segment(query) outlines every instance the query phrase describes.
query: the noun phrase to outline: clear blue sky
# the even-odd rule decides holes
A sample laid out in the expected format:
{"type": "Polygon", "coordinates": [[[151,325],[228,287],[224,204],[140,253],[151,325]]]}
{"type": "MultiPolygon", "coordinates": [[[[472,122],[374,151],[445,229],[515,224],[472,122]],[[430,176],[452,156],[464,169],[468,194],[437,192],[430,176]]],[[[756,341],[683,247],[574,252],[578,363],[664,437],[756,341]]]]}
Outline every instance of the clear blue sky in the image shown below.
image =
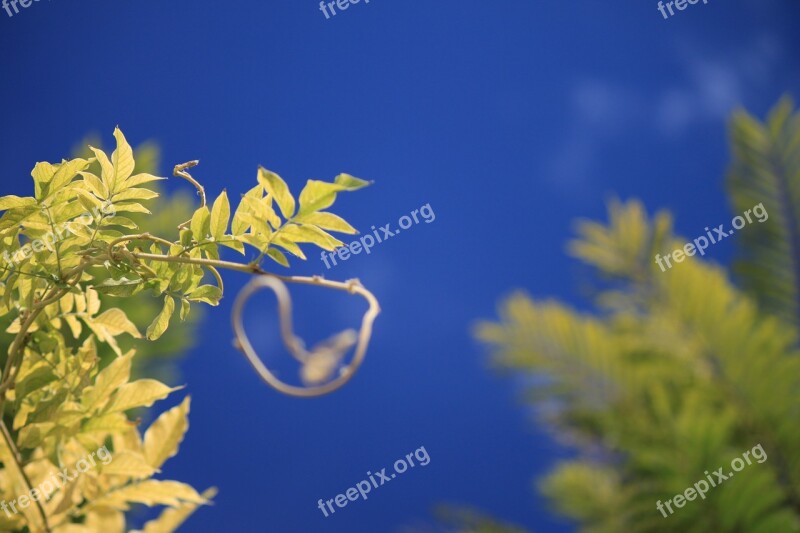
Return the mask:
{"type": "MultiPolygon", "coordinates": [[[[567,453],[533,425],[511,383],[488,370],[486,353],[469,336],[474,320],[493,317],[498,300],[519,287],[538,297],[558,297],[579,306],[580,274],[563,252],[575,217],[601,217],[609,194],[641,197],[650,209],[669,206],[676,214],[679,231],[688,235],[731,218],[721,188],[728,157],[724,117],[739,103],[762,115],[784,91],[798,96],[798,3],[791,0],[708,0],[664,20],[652,0],[595,1],[509,0],[503,2],[376,0],[358,3],[327,21],[314,0],[244,2],[40,0],[11,18],[0,10],[0,97],[3,194],[31,194],[29,172],[36,160],[60,160],[86,132],[103,132],[107,144],[115,124],[121,126],[133,144],[152,138],[162,144],[165,166],[196,158],[203,160],[196,174],[214,195],[226,187],[232,197],[252,186],[258,163],[279,172],[297,191],[307,178],[329,179],[341,171],[375,181],[373,188],[342,198],[337,211],[360,228],[383,225],[430,202],[436,222],[419,225],[325,274],[334,279],[361,278],[381,299],[383,310],[366,363],[349,387],[313,402],[283,397],[262,384],[230,344],[229,308],[245,276],[229,275],[228,296],[209,316],[181,370],[193,399],[190,432],[179,456],[168,463],[165,474],[203,488],[216,484],[221,490],[214,507],[202,510],[186,527],[186,531],[288,532],[382,532],[429,519],[431,506],[441,502],[463,503],[542,532],[573,530],[534,493],[532,481],[567,453]],[[325,519],[316,505],[422,445],[432,461],[325,519]]],[[[346,323],[361,308],[346,299],[302,292],[296,319],[312,339],[346,323]]],[[[315,252],[296,272],[321,274],[326,269],[315,252]]],[[[711,259],[727,262],[733,245],[726,241],[712,251],[711,259]]],[[[271,323],[269,301],[264,298],[262,325],[271,323]]]]}

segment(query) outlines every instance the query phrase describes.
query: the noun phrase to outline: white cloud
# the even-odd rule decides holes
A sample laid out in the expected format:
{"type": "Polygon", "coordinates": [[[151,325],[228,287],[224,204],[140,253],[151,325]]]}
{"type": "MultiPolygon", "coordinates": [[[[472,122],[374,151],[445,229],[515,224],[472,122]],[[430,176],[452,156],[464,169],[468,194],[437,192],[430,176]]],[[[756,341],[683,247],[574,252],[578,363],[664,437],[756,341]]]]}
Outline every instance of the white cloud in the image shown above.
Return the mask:
{"type": "Polygon", "coordinates": [[[781,57],[781,47],[772,36],[762,36],[739,50],[727,53],[725,58],[717,58],[705,53],[700,46],[676,48],[683,72],[672,84],[648,94],[642,90],[596,79],[585,79],[576,83],[569,96],[568,132],[545,168],[547,179],[559,189],[568,189],[573,195],[576,188],[583,188],[579,193],[591,194],[585,187],[590,184],[591,171],[597,167],[603,149],[623,132],[636,128],[670,138],[677,138],[693,128],[711,123],[723,124],[734,108],[745,103],[748,95],[761,88],[775,71],[781,57]]]}

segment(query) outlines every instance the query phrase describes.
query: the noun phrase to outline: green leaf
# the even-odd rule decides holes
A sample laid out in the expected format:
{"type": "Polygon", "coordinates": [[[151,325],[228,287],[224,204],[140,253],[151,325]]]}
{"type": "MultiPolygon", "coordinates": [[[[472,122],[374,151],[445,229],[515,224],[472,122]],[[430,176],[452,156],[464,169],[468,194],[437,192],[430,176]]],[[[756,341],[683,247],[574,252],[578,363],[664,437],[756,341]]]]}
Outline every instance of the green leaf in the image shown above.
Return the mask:
{"type": "Polygon", "coordinates": [[[135,422],[128,421],[127,417],[122,413],[116,412],[103,415],[97,415],[87,419],[81,427],[81,433],[104,433],[125,432],[129,430],[135,422]]]}
{"type": "Polygon", "coordinates": [[[164,306],[159,314],[148,327],[146,333],[146,338],[151,341],[160,338],[167,329],[175,307],[174,300],[171,296],[165,294],[164,302],[164,306]]]}
{"type": "Polygon", "coordinates": [[[281,252],[275,248],[271,247],[267,250],[267,256],[268,256],[281,265],[288,268],[289,267],[289,263],[285,255],[281,252]]]}
{"type": "Polygon", "coordinates": [[[210,232],[210,213],[208,207],[204,206],[195,211],[192,217],[190,225],[194,239],[199,242],[203,242],[206,239],[210,232]]]}
{"type": "Polygon", "coordinates": [[[345,173],[343,173],[338,175],[335,179],[335,184],[342,186],[344,190],[351,191],[357,190],[370,185],[372,182],[367,181],[357,178],[345,173]]]}
{"type": "Polygon", "coordinates": [[[106,279],[94,287],[98,292],[112,296],[121,297],[131,296],[139,290],[143,282],[141,279],[128,279],[123,277],[119,279],[106,279]]]}
{"type": "Polygon", "coordinates": [[[332,213],[326,212],[317,212],[306,215],[297,221],[306,224],[312,224],[322,229],[349,234],[356,234],[359,232],[343,219],[332,213]]]}
{"type": "Polygon", "coordinates": [[[267,236],[273,233],[268,224],[272,224],[272,227],[277,228],[281,226],[281,221],[266,199],[257,199],[245,197],[242,202],[246,207],[240,217],[253,228],[257,232],[267,236]]]}
{"type": "Polygon", "coordinates": [[[124,184],[125,188],[135,187],[141,185],[155,181],[167,180],[165,179],[167,178],[155,176],[147,173],[141,173],[131,176],[124,184]]]}
{"type": "Polygon", "coordinates": [[[37,203],[35,199],[30,197],[20,197],[13,195],[0,197],[0,211],[3,211],[11,209],[22,208],[36,207],[37,203]]]}
{"type": "Polygon", "coordinates": [[[100,178],[90,172],[83,171],[79,173],[83,178],[83,180],[91,192],[93,192],[98,198],[107,199],[109,195],[109,191],[107,187],[100,178]]]}
{"type": "Polygon", "coordinates": [[[144,453],[149,465],[157,469],[161,467],[167,459],[176,455],[180,444],[189,428],[188,416],[190,408],[190,398],[188,395],[181,404],[163,413],[159,417],[146,431],[143,440],[144,453]]]}
{"type": "Polygon", "coordinates": [[[281,233],[277,233],[272,242],[272,244],[283,248],[297,257],[304,260],[307,258],[299,246],[289,238],[285,238],[281,233]]]}
{"type": "Polygon", "coordinates": [[[213,306],[217,306],[222,296],[222,292],[218,287],[211,285],[201,285],[186,295],[190,301],[198,301],[207,303],[213,306]]]}
{"type": "Polygon", "coordinates": [[[211,234],[216,240],[220,240],[224,238],[230,217],[230,207],[226,192],[224,190],[213,204],[210,216],[210,230],[211,234]]]}
{"type": "Polygon", "coordinates": [[[181,299],[180,320],[183,321],[187,318],[190,312],[191,305],[189,301],[185,299],[181,299]]]}
{"type": "Polygon", "coordinates": [[[82,206],[86,209],[86,213],[90,213],[96,209],[99,210],[102,206],[102,202],[98,198],[91,194],[85,191],[77,191],[77,198],[81,206],[82,206]]]}
{"type": "Polygon", "coordinates": [[[141,503],[149,506],[160,505],[177,506],[184,502],[203,504],[208,502],[188,485],[174,481],[147,480],[114,490],[90,502],[90,507],[109,507],[121,510],[129,510],[129,503],[141,503]]]}
{"type": "Polygon", "coordinates": [[[335,202],[336,194],[343,189],[338,185],[317,180],[308,180],[307,184],[301,192],[299,197],[300,207],[297,218],[329,207],[335,202]]]}
{"type": "Polygon", "coordinates": [[[264,188],[276,201],[285,219],[289,219],[294,215],[295,207],[295,200],[290,191],[287,185],[280,176],[262,167],[259,167],[258,176],[258,180],[264,188]]]}
{"type": "Polygon", "coordinates": [[[126,355],[115,359],[104,369],[97,376],[94,385],[86,388],[82,393],[81,402],[87,412],[92,412],[98,407],[107,401],[112,392],[127,382],[130,378],[132,355],[126,355]]]}
{"type": "Polygon", "coordinates": [[[40,198],[43,196],[43,192],[55,173],[56,167],[48,162],[37,162],[31,173],[35,184],[35,192],[36,198],[40,198]]]}
{"type": "Polygon", "coordinates": [[[246,232],[250,225],[242,216],[246,214],[253,214],[251,209],[244,200],[246,198],[251,198],[259,201],[263,196],[263,190],[261,185],[257,185],[243,195],[232,221],[231,226],[231,231],[234,236],[241,236],[246,232]]]}
{"type": "Polygon", "coordinates": [[[106,465],[101,466],[103,475],[113,475],[122,476],[134,479],[148,478],[158,471],[159,468],[151,466],[142,454],[129,450],[122,450],[114,454],[112,460],[106,465]]]}
{"type": "Polygon", "coordinates": [[[88,161],[83,159],[75,159],[70,161],[63,161],[58,167],[49,185],[50,192],[55,192],[61,189],[78,175],[79,172],[84,170],[88,165],[88,161]]]}
{"type": "Polygon", "coordinates": [[[181,388],[171,388],[164,384],[158,381],[150,379],[142,379],[133,382],[124,384],[117,390],[108,404],[103,410],[104,413],[123,411],[139,407],[149,407],[156,401],[165,398],[172,392],[181,388]]]}
{"type": "Polygon", "coordinates": [[[41,423],[28,424],[20,430],[17,443],[20,448],[34,448],[40,445],[42,441],[56,426],[56,424],[52,422],[45,422],[41,423]]]}
{"type": "Polygon", "coordinates": [[[128,229],[138,229],[138,225],[132,220],[126,217],[118,216],[114,216],[105,218],[104,225],[109,226],[119,226],[128,229]]]}
{"type": "Polygon", "coordinates": [[[152,214],[150,210],[138,203],[134,202],[124,202],[126,203],[114,204],[113,208],[117,211],[115,212],[127,212],[131,213],[152,214]]]}
{"type": "Polygon", "coordinates": [[[317,227],[312,225],[304,225],[300,226],[291,224],[284,227],[281,233],[286,238],[295,242],[303,242],[315,244],[326,250],[332,251],[345,244],[317,227]]]}
{"type": "Polygon", "coordinates": [[[114,336],[120,335],[123,333],[127,333],[135,338],[141,338],[141,335],[133,322],[130,321],[123,310],[118,308],[110,308],[101,314],[93,318],[93,322],[104,326],[109,333],[114,336]]]}
{"type": "MultiPolygon", "coordinates": [[[[130,533],[164,533],[176,531],[191,515],[197,508],[199,504],[189,503],[185,503],[173,508],[166,508],[158,518],[147,522],[141,531],[133,531],[130,533]]],[[[203,498],[209,500],[216,495],[216,489],[208,489],[202,495],[203,498]]]]}
{"type": "Polygon", "coordinates": [[[149,189],[132,187],[120,192],[114,194],[113,199],[116,202],[130,200],[139,200],[143,201],[153,199],[159,197],[158,193],[149,189]]]}
{"type": "Polygon", "coordinates": [[[338,192],[349,191],[353,191],[364,187],[370,184],[369,182],[356,178],[346,174],[341,174],[336,178],[334,183],[329,183],[317,180],[309,180],[304,188],[301,192],[299,197],[300,207],[298,214],[298,218],[331,206],[334,202],[338,192]]]}
{"type": "Polygon", "coordinates": [[[106,154],[103,150],[89,146],[89,148],[95,155],[95,157],[101,168],[101,177],[104,188],[110,193],[115,190],[113,189],[115,173],[114,172],[114,167],[106,154]]]}
{"type": "Polygon", "coordinates": [[[135,165],[132,150],[119,128],[115,128],[114,135],[117,142],[117,149],[112,153],[111,162],[114,168],[114,175],[110,189],[112,191],[117,191],[124,181],[130,177],[134,169],[135,165]]]}

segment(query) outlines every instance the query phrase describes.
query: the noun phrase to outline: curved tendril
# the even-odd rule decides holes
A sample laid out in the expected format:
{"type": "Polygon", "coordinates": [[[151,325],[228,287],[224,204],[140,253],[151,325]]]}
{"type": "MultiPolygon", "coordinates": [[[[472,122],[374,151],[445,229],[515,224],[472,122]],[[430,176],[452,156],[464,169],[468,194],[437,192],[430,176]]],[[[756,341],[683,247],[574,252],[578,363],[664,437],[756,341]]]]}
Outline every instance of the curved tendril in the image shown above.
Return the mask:
{"type": "Polygon", "coordinates": [[[281,276],[262,274],[252,279],[237,296],[232,313],[232,322],[238,346],[258,374],[268,385],[285,394],[298,397],[316,397],[335,391],[349,381],[363,362],[372,332],[373,322],[381,310],[376,298],[355,279],[345,283],[323,281],[317,277],[281,276]],[[369,307],[363,316],[353,357],[350,363],[341,368],[337,377],[322,385],[312,386],[296,386],[287,384],[277,378],[264,364],[253,348],[245,331],[242,318],[244,307],[248,300],[258,291],[265,288],[272,290],[277,297],[281,335],[284,345],[294,358],[302,364],[307,362],[309,355],[292,329],[292,303],[288,290],[283,281],[328,286],[335,285],[351,293],[360,295],[368,302],[369,307]]]}

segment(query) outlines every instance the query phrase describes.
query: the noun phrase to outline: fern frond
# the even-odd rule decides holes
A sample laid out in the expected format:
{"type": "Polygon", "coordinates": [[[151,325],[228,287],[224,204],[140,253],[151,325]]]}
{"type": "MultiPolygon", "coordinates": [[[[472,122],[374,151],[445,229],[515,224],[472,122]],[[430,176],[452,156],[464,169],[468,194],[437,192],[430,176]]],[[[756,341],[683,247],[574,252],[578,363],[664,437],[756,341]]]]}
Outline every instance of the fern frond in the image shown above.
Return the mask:
{"type": "Polygon", "coordinates": [[[746,289],[769,311],[777,314],[796,327],[800,326],[800,114],[795,114],[791,99],[785,98],[772,111],[764,125],[743,110],[735,113],[731,126],[731,136],[734,160],[726,183],[733,207],[739,214],[762,203],[769,217],[767,223],[750,225],[736,237],[743,255],[735,268],[746,289]]]}

